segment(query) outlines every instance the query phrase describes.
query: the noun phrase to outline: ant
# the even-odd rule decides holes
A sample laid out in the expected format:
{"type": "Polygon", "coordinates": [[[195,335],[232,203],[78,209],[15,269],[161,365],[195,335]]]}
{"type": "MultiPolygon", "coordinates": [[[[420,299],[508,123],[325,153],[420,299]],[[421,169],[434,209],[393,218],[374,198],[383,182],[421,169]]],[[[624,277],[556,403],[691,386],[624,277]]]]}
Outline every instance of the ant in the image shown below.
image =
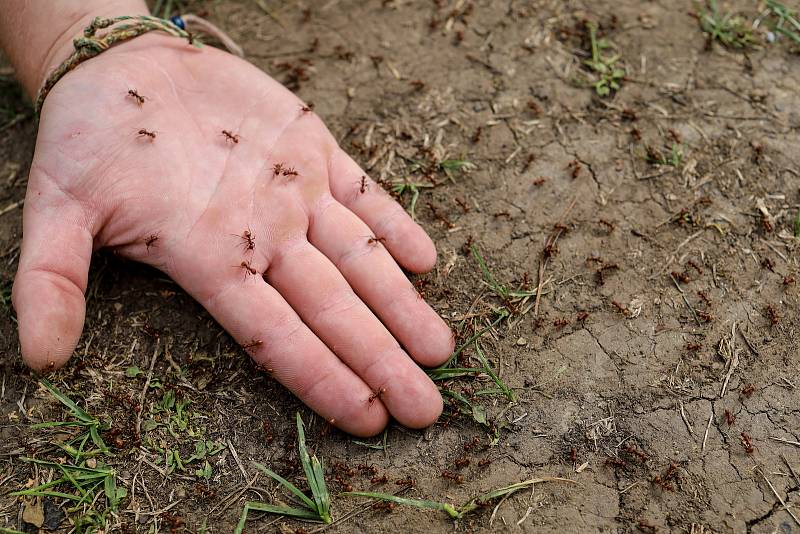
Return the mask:
{"type": "Polygon", "coordinates": [[[755,391],[755,387],[753,383],[749,383],[745,385],[740,394],[746,398],[750,398],[755,391]]]}
{"type": "Polygon", "coordinates": [[[372,478],[371,478],[370,482],[373,484],[384,484],[389,481],[388,480],[388,476],[387,475],[384,475],[380,476],[376,476],[372,478]]]}
{"type": "Polygon", "coordinates": [[[248,274],[253,275],[254,275],[258,274],[257,270],[250,265],[252,264],[248,261],[242,261],[239,267],[240,267],[245,270],[245,278],[246,278],[248,274]]]}
{"type": "Polygon", "coordinates": [[[589,317],[590,313],[585,311],[582,311],[577,314],[576,319],[578,322],[582,322],[586,320],[589,317]]]}
{"type": "Polygon", "coordinates": [[[615,228],[614,224],[604,219],[601,219],[597,222],[607,228],[609,233],[613,232],[615,228]]]}
{"type": "Polygon", "coordinates": [[[568,165],[567,168],[571,171],[571,175],[573,179],[578,178],[582,169],[581,163],[577,159],[573,159],[568,165]]]}
{"type": "Polygon", "coordinates": [[[262,423],[263,429],[265,436],[266,441],[268,444],[272,444],[274,440],[274,434],[273,436],[271,425],[268,419],[264,418],[262,423]]]}
{"type": "Polygon", "coordinates": [[[254,235],[249,228],[244,231],[242,235],[232,234],[237,237],[238,237],[243,241],[242,245],[245,247],[245,251],[249,251],[254,250],[255,246],[255,239],[254,235]]]}
{"type": "Polygon", "coordinates": [[[273,169],[274,177],[276,177],[280,175],[284,170],[284,168],[283,163],[277,163],[273,165],[273,169]]]}
{"type": "Polygon", "coordinates": [[[461,469],[470,465],[470,460],[465,457],[461,457],[463,458],[456,459],[454,463],[454,464],[457,468],[461,469]]]}
{"type": "Polygon", "coordinates": [[[395,484],[399,486],[406,486],[411,487],[416,486],[417,483],[416,480],[410,477],[406,477],[408,478],[400,479],[395,481],[395,484]]]}
{"type": "Polygon", "coordinates": [[[623,451],[638,458],[642,463],[648,459],[648,455],[634,446],[634,445],[627,444],[623,449],[623,451]]]}
{"type": "Polygon", "coordinates": [[[367,241],[368,245],[375,246],[379,243],[385,244],[386,243],[386,239],[387,238],[383,237],[370,236],[367,241]]]}
{"type": "Polygon", "coordinates": [[[156,132],[150,131],[146,129],[143,128],[138,130],[138,136],[145,136],[149,137],[151,142],[155,140],[156,136],[156,132]]]}
{"type": "Polygon", "coordinates": [[[545,177],[540,177],[532,181],[532,185],[536,186],[538,187],[543,185],[547,180],[547,178],[545,177]]]}
{"type": "Polygon", "coordinates": [[[234,144],[238,144],[240,137],[238,134],[234,134],[231,132],[227,130],[222,130],[221,134],[225,136],[226,140],[226,141],[230,141],[234,143],[234,144]]]}
{"type": "Polygon", "coordinates": [[[309,104],[301,105],[301,113],[304,114],[311,112],[314,110],[314,104],[311,102],[307,103],[309,104]]]}
{"type": "Polygon", "coordinates": [[[492,462],[492,460],[488,459],[483,459],[478,462],[479,467],[488,467],[492,462]]]}
{"type": "Polygon", "coordinates": [[[127,93],[130,97],[134,98],[138,105],[141,106],[143,105],[146,99],[146,98],[142,96],[138,93],[136,89],[130,89],[127,93]]]}
{"type": "Polygon", "coordinates": [[[464,477],[461,475],[456,474],[451,472],[447,470],[443,470],[441,473],[441,477],[455,482],[457,483],[461,483],[464,481],[464,477]]]}
{"type": "Polygon", "coordinates": [[[256,339],[252,339],[250,342],[242,344],[241,347],[245,350],[246,350],[258,347],[262,345],[263,341],[256,339]]]}
{"type": "Polygon", "coordinates": [[[745,450],[748,454],[753,454],[755,449],[752,441],[752,437],[745,432],[741,432],[740,439],[742,444],[745,450]]]}
{"type": "Polygon", "coordinates": [[[282,175],[287,177],[289,176],[294,177],[298,176],[298,172],[292,167],[291,167],[283,169],[282,175]]]}
{"type": "Polygon", "coordinates": [[[467,442],[463,445],[463,449],[466,451],[470,451],[476,447],[480,444],[480,438],[476,436],[471,439],[471,440],[467,442]]]}
{"type": "Polygon", "coordinates": [[[152,246],[156,246],[155,244],[158,239],[159,239],[159,234],[155,233],[150,235],[150,236],[146,238],[145,243],[147,251],[148,253],[152,246]]]}
{"type": "Polygon", "coordinates": [[[369,406],[371,407],[375,400],[382,397],[383,394],[387,392],[385,387],[381,387],[377,392],[373,392],[369,397],[367,400],[369,406]]]}
{"type": "Polygon", "coordinates": [[[766,308],[766,312],[772,326],[775,326],[779,324],[781,319],[780,316],[771,303],[766,308]]]}
{"type": "Polygon", "coordinates": [[[367,183],[367,179],[365,175],[362,175],[359,181],[360,183],[359,190],[361,194],[364,194],[367,190],[369,188],[369,184],[367,183]]]}
{"type": "Polygon", "coordinates": [[[732,426],[735,422],[736,418],[736,416],[731,413],[730,410],[726,409],[725,410],[724,414],[725,420],[728,426],[732,426]]]}

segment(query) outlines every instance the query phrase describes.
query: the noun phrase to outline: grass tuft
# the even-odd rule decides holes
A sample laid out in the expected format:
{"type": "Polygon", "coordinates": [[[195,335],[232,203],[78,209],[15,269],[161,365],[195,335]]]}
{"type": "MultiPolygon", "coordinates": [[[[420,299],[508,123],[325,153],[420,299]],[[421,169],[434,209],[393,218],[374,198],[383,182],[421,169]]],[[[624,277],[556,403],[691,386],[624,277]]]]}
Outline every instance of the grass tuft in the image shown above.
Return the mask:
{"type": "Polygon", "coordinates": [[[756,41],[753,35],[752,26],[742,17],[729,12],[723,13],[718,9],[716,0],[709,0],[706,5],[706,9],[699,15],[699,22],[702,30],[706,35],[709,44],[716,41],[729,48],[744,49],[756,48],[756,41]]]}
{"type": "Polygon", "coordinates": [[[286,489],[297,499],[296,506],[280,505],[250,501],[246,502],[238,524],[235,533],[240,534],[244,531],[249,511],[256,511],[270,513],[312,522],[331,523],[332,519],[330,511],[330,495],[325,482],[322,462],[314,455],[309,454],[305,442],[304,426],[300,414],[296,413],[299,455],[313,499],[309,497],[296,486],[265,466],[257,462],[253,462],[255,467],[277,482],[286,489]]]}

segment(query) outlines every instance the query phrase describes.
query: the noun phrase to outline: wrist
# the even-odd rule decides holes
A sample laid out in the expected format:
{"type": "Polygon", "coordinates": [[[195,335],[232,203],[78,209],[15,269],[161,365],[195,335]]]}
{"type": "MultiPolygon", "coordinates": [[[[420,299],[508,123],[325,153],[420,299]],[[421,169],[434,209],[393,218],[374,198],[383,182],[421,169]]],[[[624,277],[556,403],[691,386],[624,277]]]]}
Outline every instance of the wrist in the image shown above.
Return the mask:
{"type": "Polygon", "coordinates": [[[143,0],[60,0],[56,3],[49,0],[8,0],[8,9],[9,15],[0,25],[0,43],[14,66],[16,75],[30,97],[34,99],[50,73],[73,53],[73,38],[82,35],[83,30],[96,17],[110,17],[122,15],[139,15],[150,14],[143,0]]]}

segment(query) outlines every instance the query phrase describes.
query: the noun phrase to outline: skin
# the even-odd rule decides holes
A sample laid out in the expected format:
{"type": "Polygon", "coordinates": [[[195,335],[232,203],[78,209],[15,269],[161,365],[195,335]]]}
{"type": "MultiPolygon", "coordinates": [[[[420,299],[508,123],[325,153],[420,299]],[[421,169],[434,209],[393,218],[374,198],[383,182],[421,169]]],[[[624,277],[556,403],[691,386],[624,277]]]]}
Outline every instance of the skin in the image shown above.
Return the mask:
{"type": "MultiPolygon", "coordinates": [[[[181,39],[150,33],[112,48],[67,74],[54,88],[44,103],[24,207],[21,255],[13,290],[23,360],[38,371],[64,366],[77,344],[84,324],[87,278],[92,251],[104,247],[162,270],[203,305],[255,361],[325,419],[353,435],[368,436],[382,431],[391,416],[404,425],[418,429],[432,424],[442,411],[442,397],[420,366],[438,366],[453,352],[453,335],[441,318],[421,299],[399,267],[415,272],[429,271],[437,261],[434,245],[422,229],[372,180],[361,194],[362,169],[340,148],[321,120],[294,95],[248,62],[207,46],[198,50],[181,39]],[[295,168],[298,176],[275,175],[274,164],[295,168]],[[131,88],[147,99],[141,104],[127,94],[131,88]],[[239,136],[238,144],[222,135],[222,129],[239,136]],[[137,133],[143,128],[156,134],[155,139],[137,133]],[[253,248],[240,236],[252,232],[253,248]],[[371,235],[386,239],[370,243],[371,235]]],[[[70,40],[95,15],[147,13],[141,2],[110,3],[62,2],[9,0],[9,16],[0,25],[0,40],[26,90],[34,96],[46,75],[71,52],[70,40]],[[60,20],[61,28],[41,29],[42,21],[60,20]],[[60,36],[50,43],[35,31],[60,36]]]]}

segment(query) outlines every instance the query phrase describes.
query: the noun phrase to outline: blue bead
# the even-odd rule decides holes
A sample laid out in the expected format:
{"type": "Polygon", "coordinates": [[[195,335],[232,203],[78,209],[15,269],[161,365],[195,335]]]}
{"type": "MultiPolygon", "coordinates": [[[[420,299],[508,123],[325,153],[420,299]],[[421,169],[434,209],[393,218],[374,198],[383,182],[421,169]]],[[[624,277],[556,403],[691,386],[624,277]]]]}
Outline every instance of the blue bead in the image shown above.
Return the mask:
{"type": "Polygon", "coordinates": [[[181,16],[176,15],[170,18],[170,21],[178,27],[183,30],[185,30],[185,23],[181,16]]]}

